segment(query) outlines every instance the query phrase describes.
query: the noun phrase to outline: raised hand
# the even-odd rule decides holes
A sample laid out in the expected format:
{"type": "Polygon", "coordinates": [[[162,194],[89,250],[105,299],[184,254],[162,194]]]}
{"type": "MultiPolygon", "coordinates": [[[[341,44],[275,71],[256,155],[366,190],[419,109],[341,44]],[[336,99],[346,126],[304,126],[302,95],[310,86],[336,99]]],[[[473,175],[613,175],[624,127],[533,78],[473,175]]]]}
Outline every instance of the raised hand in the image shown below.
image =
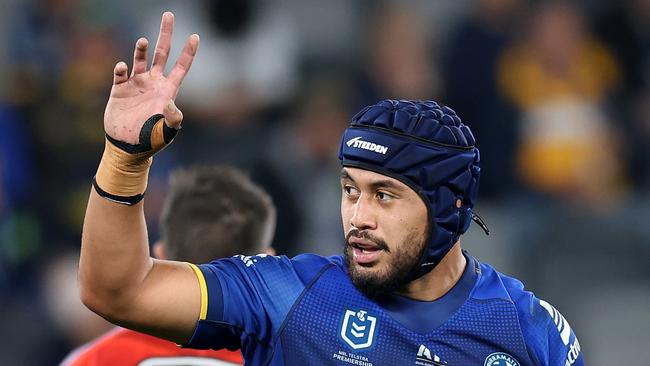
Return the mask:
{"type": "Polygon", "coordinates": [[[153,116],[163,115],[167,126],[176,129],[180,128],[182,113],[176,107],[174,102],[181,84],[191,65],[199,45],[199,37],[195,34],[191,35],[186,42],[182,51],[169,75],[165,76],[164,71],[170,51],[174,22],[174,15],[170,12],[165,12],[162,17],[160,29],[151,68],[147,71],[147,61],[148,41],[145,37],[138,39],[135,46],[133,66],[129,76],[127,63],[121,61],[117,63],[114,69],[114,77],[110,97],[105,110],[104,119],[104,126],[106,134],[115,140],[138,146],[141,129],[145,122],[153,116]]]}
{"type": "Polygon", "coordinates": [[[147,185],[148,172],[154,154],[171,142],[180,126],[183,114],[176,107],[174,102],[180,86],[191,65],[199,45],[199,37],[195,34],[190,36],[186,42],[182,52],[169,75],[165,76],[164,71],[170,51],[174,20],[172,12],[165,12],[162,17],[160,30],[151,68],[147,71],[147,59],[148,41],[141,37],[136,43],[132,72],[128,76],[128,68],[125,62],[118,62],[115,67],[113,84],[104,115],[104,126],[107,137],[103,156],[92,184],[97,194],[111,201],[127,205],[135,205],[143,199],[147,185]]]}

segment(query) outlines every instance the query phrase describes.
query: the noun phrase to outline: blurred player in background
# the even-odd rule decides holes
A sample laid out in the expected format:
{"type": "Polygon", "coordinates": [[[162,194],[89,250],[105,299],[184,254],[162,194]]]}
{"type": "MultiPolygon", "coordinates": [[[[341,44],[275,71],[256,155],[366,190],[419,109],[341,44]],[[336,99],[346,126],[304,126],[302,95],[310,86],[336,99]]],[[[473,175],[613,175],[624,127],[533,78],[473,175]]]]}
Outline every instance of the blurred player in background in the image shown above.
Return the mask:
{"type": "MultiPolygon", "coordinates": [[[[198,263],[242,253],[250,255],[261,253],[274,254],[270,245],[275,227],[276,211],[269,195],[237,169],[227,166],[196,166],[191,168],[174,171],[170,177],[170,188],[160,220],[161,240],[153,245],[153,251],[156,258],[198,263]]],[[[234,365],[243,363],[240,351],[205,351],[180,348],[172,342],[126,329],[117,328],[101,338],[78,349],[62,363],[67,366],[89,366],[138,365],[146,361],[151,365],[234,365]],[[215,360],[223,361],[215,364],[215,360]]]]}
{"type": "MultiPolygon", "coordinates": [[[[198,35],[191,35],[169,76],[163,73],[171,45],[174,15],[165,12],[150,71],[147,64],[147,40],[137,40],[131,77],[124,62],[115,65],[114,80],[104,119],[107,144],[93,183],[85,218],[80,265],[81,298],[87,306],[112,322],[169,339],[192,348],[241,348],[246,362],[255,365],[379,365],[580,366],[584,364],[577,338],[562,315],[548,303],[523,290],[523,283],[500,273],[461,250],[460,239],[474,219],[487,233],[487,227],[473,212],[480,175],[479,153],[472,133],[452,109],[432,101],[383,101],[359,111],[344,134],[338,154],[341,161],[341,217],[346,238],[342,256],[324,257],[305,253],[290,259],[284,256],[239,256],[199,266],[180,262],[155,260],[149,257],[142,200],[153,155],[170,143],[180,127],[182,115],[173,102],[199,46],[198,35]]],[[[285,174],[293,174],[290,165],[285,174]]]]}

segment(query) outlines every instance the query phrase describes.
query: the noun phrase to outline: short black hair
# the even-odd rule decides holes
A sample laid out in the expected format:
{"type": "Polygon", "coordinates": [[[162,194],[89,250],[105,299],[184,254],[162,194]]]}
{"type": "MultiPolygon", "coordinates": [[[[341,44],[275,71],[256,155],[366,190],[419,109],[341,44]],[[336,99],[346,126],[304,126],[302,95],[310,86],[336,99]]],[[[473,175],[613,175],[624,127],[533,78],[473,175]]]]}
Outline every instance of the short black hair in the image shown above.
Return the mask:
{"type": "Polygon", "coordinates": [[[240,254],[252,255],[260,253],[268,248],[275,230],[276,210],[270,196],[260,187],[251,181],[247,175],[234,167],[222,165],[206,165],[177,170],[171,173],[169,192],[160,217],[160,234],[166,250],[166,255],[169,259],[199,263],[240,254]]]}

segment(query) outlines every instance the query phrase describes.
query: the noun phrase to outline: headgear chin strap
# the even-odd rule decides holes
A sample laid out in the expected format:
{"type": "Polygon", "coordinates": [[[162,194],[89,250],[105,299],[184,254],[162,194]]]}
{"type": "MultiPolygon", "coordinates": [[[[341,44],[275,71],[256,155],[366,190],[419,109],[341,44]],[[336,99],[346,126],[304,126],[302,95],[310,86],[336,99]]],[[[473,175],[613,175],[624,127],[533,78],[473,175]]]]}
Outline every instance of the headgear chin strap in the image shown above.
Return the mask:
{"type": "MultiPolygon", "coordinates": [[[[472,212],[477,194],[480,174],[479,151],[475,146],[475,140],[469,128],[463,124],[454,111],[433,101],[404,101],[386,100],[365,108],[353,117],[351,125],[344,133],[338,155],[343,166],[361,168],[392,177],[404,183],[418,193],[427,207],[429,222],[428,244],[424,251],[418,267],[413,270],[413,279],[419,278],[433,269],[444,257],[459,238],[468,228],[474,216],[472,212]],[[461,204],[457,207],[458,199],[461,204]]],[[[478,218],[479,225],[487,231],[484,223],[478,218]]]]}

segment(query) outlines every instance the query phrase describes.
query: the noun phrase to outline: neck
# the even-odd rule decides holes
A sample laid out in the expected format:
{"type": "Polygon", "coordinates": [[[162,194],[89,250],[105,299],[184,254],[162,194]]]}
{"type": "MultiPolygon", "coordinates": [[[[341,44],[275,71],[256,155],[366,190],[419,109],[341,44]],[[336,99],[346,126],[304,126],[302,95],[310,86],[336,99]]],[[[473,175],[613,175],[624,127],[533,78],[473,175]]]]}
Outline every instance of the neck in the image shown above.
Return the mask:
{"type": "Polygon", "coordinates": [[[463,273],[466,266],[467,262],[460,248],[460,242],[458,240],[437,266],[427,274],[409,283],[402,289],[398,293],[409,298],[422,301],[433,301],[445,295],[459,280],[463,273]]]}

